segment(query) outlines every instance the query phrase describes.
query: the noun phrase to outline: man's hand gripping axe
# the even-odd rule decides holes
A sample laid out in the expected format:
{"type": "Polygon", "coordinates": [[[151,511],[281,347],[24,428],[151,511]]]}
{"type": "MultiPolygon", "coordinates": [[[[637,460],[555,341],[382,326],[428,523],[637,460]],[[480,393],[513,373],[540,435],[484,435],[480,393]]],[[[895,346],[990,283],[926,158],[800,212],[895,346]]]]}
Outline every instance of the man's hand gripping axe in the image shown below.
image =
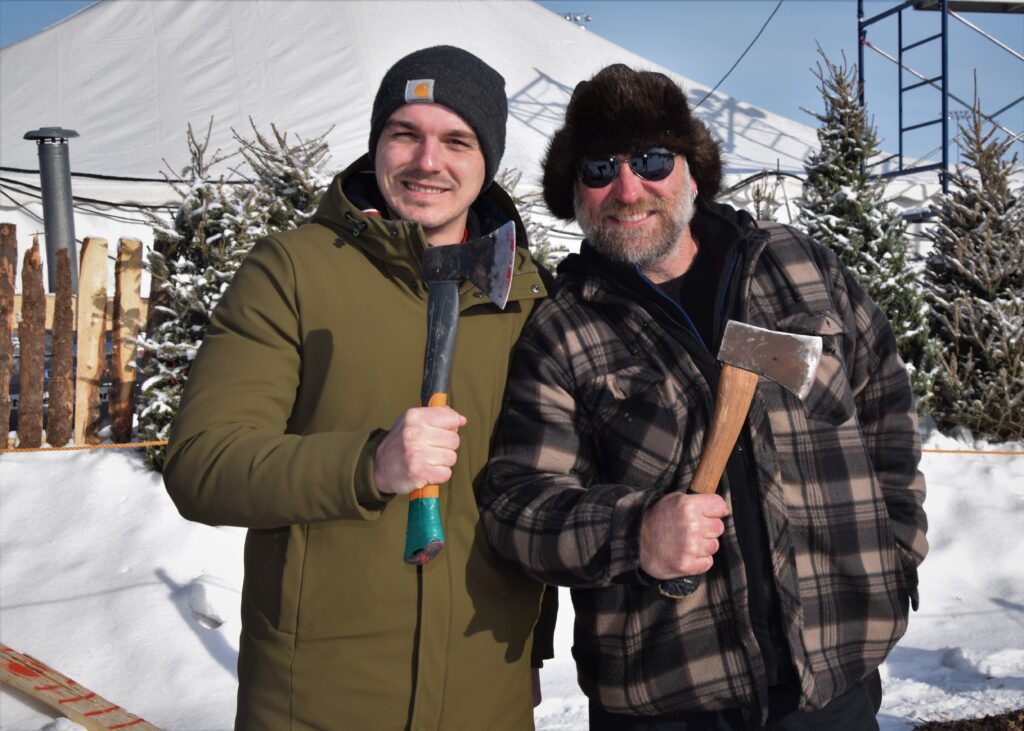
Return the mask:
{"type": "MultiPolygon", "coordinates": [[[[691,492],[708,494],[716,492],[720,480],[746,418],[758,380],[762,376],[779,384],[803,400],[812,388],[822,352],[822,337],[772,331],[731,320],[726,325],[718,356],[723,366],[718,386],[713,416],[705,440],[704,448],[690,488],[691,492]]],[[[674,598],[681,598],[694,592],[699,584],[699,576],[688,576],[661,582],[659,589],[662,594],[674,598]]]]}
{"type": "MultiPolygon", "coordinates": [[[[427,322],[427,339],[421,395],[421,405],[433,407],[445,407],[459,315],[459,283],[465,279],[473,283],[501,309],[505,308],[510,290],[515,252],[515,223],[509,221],[490,235],[461,244],[429,247],[424,252],[422,263],[423,278],[429,283],[427,322]]],[[[428,485],[411,493],[410,498],[404,559],[407,563],[425,565],[442,550],[445,541],[439,508],[439,485],[428,485]]]]}

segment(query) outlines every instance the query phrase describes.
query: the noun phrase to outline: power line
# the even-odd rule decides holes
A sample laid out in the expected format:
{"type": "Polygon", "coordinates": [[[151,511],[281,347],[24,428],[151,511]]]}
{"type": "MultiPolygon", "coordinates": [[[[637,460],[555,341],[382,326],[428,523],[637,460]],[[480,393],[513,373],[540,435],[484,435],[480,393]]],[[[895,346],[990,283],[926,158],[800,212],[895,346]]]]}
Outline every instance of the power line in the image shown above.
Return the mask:
{"type": "Polygon", "coordinates": [[[699,108],[719,87],[728,77],[753,46],[762,34],[785,0],[780,0],[761,28],[747,47],[732,66],[713,88],[694,106],[694,109],[699,108]]]}
{"type": "MultiPolygon", "coordinates": [[[[142,211],[154,210],[159,211],[175,208],[177,204],[172,203],[164,204],[148,204],[132,201],[113,201],[72,195],[73,201],[81,203],[89,203],[117,208],[132,208],[142,211]]],[[[34,198],[41,199],[41,187],[8,178],[0,177],[0,186],[34,198]]]]}
{"type": "MultiPolygon", "coordinates": [[[[166,177],[164,178],[148,178],[120,176],[105,174],[73,172],[69,174],[74,177],[113,181],[130,182],[144,182],[168,184],[190,184],[196,181],[166,177]]],[[[5,166],[0,166],[0,171],[17,173],[38,175],[40,170],[24,169],[5,166]]],[[[208,182],[221,182],[232,185],[250,184],[256,181],[244,178],[232,178],[234,179],[212,180],[208,182]]]]}

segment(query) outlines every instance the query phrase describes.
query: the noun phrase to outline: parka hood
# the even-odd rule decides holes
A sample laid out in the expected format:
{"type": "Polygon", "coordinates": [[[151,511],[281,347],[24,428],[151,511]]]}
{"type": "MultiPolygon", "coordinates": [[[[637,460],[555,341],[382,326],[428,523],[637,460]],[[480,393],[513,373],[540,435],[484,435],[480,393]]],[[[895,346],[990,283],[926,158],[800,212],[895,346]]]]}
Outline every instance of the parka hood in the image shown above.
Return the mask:
{"type": "MultiPolygon", "coordinates": [[[[359,249],[370,259],[402,280],[420,282],[422,254],[428,244],[421,224],[388,217],[390,213],[379,191],[369,156],[365,154],[342,172],[336,175],[325,192],[310,222],[325,226],[339,235],[338,245],[349,244],[359,249]]],[[[486,235],[510,220],[515,222],[517,247],[510,300],[544,297],[550,286],[550,275],[535,263],[529,254],[527,233],[510,196],[496,183],[489,186],[472,204],[467,225],[470,238],[486,235]]],[[[475,287],[462,287],[463,302],[476,294],[475,287]]]]}

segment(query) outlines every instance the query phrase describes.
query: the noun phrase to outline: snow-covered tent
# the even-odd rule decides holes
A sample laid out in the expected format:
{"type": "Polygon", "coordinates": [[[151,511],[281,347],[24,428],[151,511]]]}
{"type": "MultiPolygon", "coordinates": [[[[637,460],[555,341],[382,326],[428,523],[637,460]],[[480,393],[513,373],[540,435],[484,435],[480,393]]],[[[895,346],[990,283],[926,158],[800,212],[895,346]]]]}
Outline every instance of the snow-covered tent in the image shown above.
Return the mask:
{"type": "MultiPolygon", "coordinates": [[[[273,122],[282,130],[307,138],[327,131],[332,163],[340,169],[366,150],[372,99],[381,76],[394,61],[413,49],[436,44],[457,44],[479,55],[504,74],[510,105],[507,151],[502,165],[522,171],[524,185],[536,185],[547,140],[560,123],[574,85],[608,63],[621,62],[670,74],[686,89],[695,104],[709,89],[578,27],[529,0],[424,0],[398,1],[250,0],[241,4],[214,0],[101,0],[61,22],[0,52],[0,167],[37,170],[37,148],[22,135],[38,127],[59,126],[80,133],[70,144],[71,171],[123,178],[159,179],[161,171],[178,170],[187,162],[186,126],[203,131],[213,117],[211,149],[232,147],[231,128],[250,133],[249,118],[263,131],[273,122]]],[[[729,184],[764,170],[802,173],[802,161],[817,142],[812,128],[718,92],[703,102],[698,112],[723,144],[729,184]]],[[[73,195],[96,201],[159,203],[176,200],[166,184],[74,177],[73,195]]],[[[147,226],[132,226],[127,219],[142,219],[139,213],[82,200],[76,212],[76,236],[151,238],[147,226]],[[117,216],[102,219],[89,210],[117,216]]],[[[41,205],[30,189],[9,180],[38,186],[38,177],[5,171],[0,192],[0,219],[19,224],[20,233],[41,230],[41,205]]]]}

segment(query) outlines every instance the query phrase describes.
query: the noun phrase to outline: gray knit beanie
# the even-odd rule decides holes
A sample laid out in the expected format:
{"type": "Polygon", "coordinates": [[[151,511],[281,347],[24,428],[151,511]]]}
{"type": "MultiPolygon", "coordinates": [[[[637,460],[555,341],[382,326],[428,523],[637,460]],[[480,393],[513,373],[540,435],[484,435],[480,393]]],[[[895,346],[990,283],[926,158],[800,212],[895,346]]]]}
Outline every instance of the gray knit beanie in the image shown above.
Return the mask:
{"type": "Polygon", "coordinates": [[[450,46],[436,46],[413,52],[397,62],[385,73],[373,103],[369,148],[371,160],[375,158],[377,142],[388,119],[400,107],[408,103],[433,102],[447,107],[463,118],[476,133],[485,162],[485,177],[482,190],[486,190],[492,181],[504,151],[508,110],[504,79],[498,72],[474,55],[462,49],[450,46]]]}

